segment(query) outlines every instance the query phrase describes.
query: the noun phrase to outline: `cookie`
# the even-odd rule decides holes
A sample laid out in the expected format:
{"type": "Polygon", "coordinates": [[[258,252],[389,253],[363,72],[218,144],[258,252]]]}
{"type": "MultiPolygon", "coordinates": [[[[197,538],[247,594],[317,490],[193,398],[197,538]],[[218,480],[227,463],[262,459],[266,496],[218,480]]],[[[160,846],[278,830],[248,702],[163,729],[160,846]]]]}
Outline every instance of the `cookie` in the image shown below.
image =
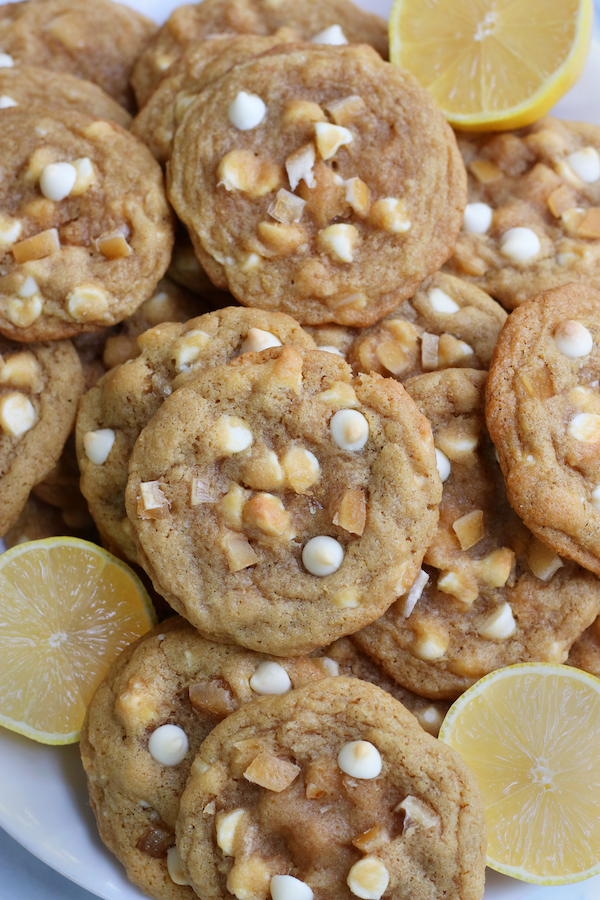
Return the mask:
{"type": "Polygon", "coordinates": [[[381,619],[354,635],[352,639],[397,681],[417,693],[434,698],[454,698],[484,675],[502,666],[531,661],[564,663],[571,645],[595,618],[600,605],[600,585],[595,577],[568,560],[562,560],[531,534],[511,509],[493,447],[485,429],[484,406],[485,372],[463,369],[450,369],[410,379],[405,387],[431,424],[444,485],[438,526],[424,560],[425,565],[407,595],[396,602],[381,619]]]}
{"type": "Polygon", "coordinates": [[[370,374],[353,380],[349,366],[336,355],[293,346],[242,355],[228,365],[202,371],[169,396],[137,439],[130,461],[126,505],[141,562],[160,594],[206,636],[279,655],[296,655],[324,645],[376,619],[414,581],[438,514],[437,506],[441,492],[429,426],[399,383],[370,374]]]}
{"type": "Polygon", "coordinates": [[[0,332],[16,340],[59,339],[117,323],[131,314],[153,291],[168,266],[173,238],[171,216],[164,193],[161,169],[143,144],[117,125],[68,110],[30,111],[18,107],[3,110],[0,146],[5,174],[0,195],[0,250],[3,264],[0,282],[0,332]]]}
{"type": "Polygon", "coordinates": [[[237,67],[207,87],[189,107],[176,133],[169,169],[169,198],[189,231],[194,248],[210,278],[220,287],[224,282],[243,305],[283,310],[305,324],[337,323],[354,326],[370,325],[412,294],[425,277],[438,269],[451,253],[461,224],[465,198],[465,173],[452,132],[429,94],[407,73],[383,61],[367,46],[284,48],[285,52],[266,56],[237,67]]]}
{"type": "Polygon", "coordinates": [[[371,44],[383,58],[387,59],[388,51],[387,24],[382,18],[367,12],[347,0],[306,0],[301,4],[288,0],[280,0],[276,3],[265,0],[205,0],[201,3],[182,6],[175,10],[138,59],[132,77],[132,83],[140,107],[144,106],[169,67],[194,43],[215,37],[243,34],[268,35],[283,27],[294,29],[299,38],[309,40],[316,37],[323,42],[350,42],[371,44]],[[331,26],[339,27],[328,33],[331,26]]]}
{"type": "Polygon", "coordinates": [[[383,320],[370,328],[358,332],[349,350],[348,358],[355,371],[367,372],[373,371],[385,376],[392,376],[403,382],[410,378],[427,372],[449,368],[488,369],[496,341],[507,316],[501,306],[476,286],[442,272],[438,272],[424,282],[410,300],[405,301],[383,320]]]}
{"type": "Polygon", "coordinates": [[[18,518],[4,535],[2,539],[7,550],[18,544],[58,536],[76,536],[88,540],[94,540],[95,534],[92,520],[90,528],[67,525],[61,510],[39,499],[32,493],[27,500],[18,518]]]}
{"type": "Polygon", "coordinates": [[[324,677],[325,672],[318,662],[302,657],[275,661],[272,657],[204,640],[186,621],[176,616],[162,623],[124,651],[97,690],[88,709],[81,737],[81,751],[92,804],[103,841],[125,866],[131,881],[159,900],[194,900],[193,890],[170,878],[179,801],[198,748],[214,726],[231,712],[266,695],[283,692],[324,677]],[[177,737],[185,743],[185,750],[177,754],[177,737]]]}
{"type": "Polygon", "coordinates": [[[490,433],[497,449],[511,504],[532,532],[557,553],[575,560],[600,575],[600,394],[598,384],[600,373],[600,292],[589,286],[571,284],[544,293],[526,302],[510,316],[501,334],[493,357],[487,391],[486,416],[490,433]]]}
{"type": "Polygon", "coordinates": [[[591,673],[597,677],[600,677],[600,619],[596,619],[595,621],[572,646],[567,660],[567,664],[591,673]]]}
{"type": "Polygon", "coordinates": [[[82,531],[92,531],[94,527],[94,522],[89,512],[87,504],[80,490],[79,484],[80,474],[76,456],[74,431],[72,430],[66,441],[62,452],[58,461],[45,478],[33,487],[30,499],[34,496],[42,502],[60,510],[63,521],[62,531],[58,530],[56,534],[66,533],[64,527],[82,531]]]}
{"type": "Polygon", "coordinates": [[[133,112],[134,102],[129,80],[134,63],[158,28],[151,20],[125,5],[103,0],[39,0],[6,4],[0,10],[0,50],[19,65],[35,65],[58,72],[64,72],[94,82],[124,107],[133,112]]]}
{"type": "Polygon", "coordinates": [[[547,117],[532,125],[512,133],[458,135],[459,146],[469,173],[469,198],[463,226],[448,268],[456,274],[480,286],[510,310],[540,292],[572,282],[600,286],[600,127],[591,124],[566,122],[547,117]]]}
{"type": "Polygon", "coordinates": [[[0,537],[14,524],[23,508],[32,487],[44,478],[56,463],[74,423],[78,403],[83,391],[83,376],[78,357],[71,343],[67,341],[22,346],[0,337],[0,537]]]}
{"type": "Polygon", "coordinates": [[[204,900],[249,897],[262,900],[272,897],[370,897],[426,897],[437,900],[478,900],[483,896],[486,840],[483,802],[473,776],[455,752],[423,731],[404,707],[376,686],[351,679],[333,677],[248,706],[222,721],[205,740],[197,756],[182,798],[177,828],[177,849],[184,874],[204,900]]]}
{"type": "Polygon", "coordinates": [[[351,346],[359,330],[340,325],[330,324],[332,325],[310,326],[303,326],[310,335],[321,350],[331,352],[343,357],[347,361],[351,346]]]}
{"type": "Polygon", "coordinates": [[[81,473],[81,488],[105,544],[113,552],[133,562],[138,560],[125,509],[125,489],[127,484],[129,459],[138,435],[173,390],[202,367],[224,364],[244,350],[280,344],[297,344],[313,348],[313,342],[289,316],[233,307],[195,318],[184,324],[166,324],[153,328],[137,340],[140,357],[109,372],[82,400],[77,419],[77,451],[81,473]]]}
{"type": "Polygon", "coordinates": [[[432,702],[404,688],[385,673],[378,664],[355,646],[350,638],[342,638],[329,646],[315,652],[313,656],[318,659],[325,668],[327,674],[334,676],[354,677],[373,684],[390,694],[411,712],[417,719],[424,730],[436,737],[450,704],[440,701],[432,702]]]}
{"type": "Polygon", "coordinates": [[[176,230],[176,234],[171,261],[167,273],[168,277],[179,285],[204,298],[216,309],[236,304],[235,298],[229,293],[216,287],[208,277],[194,251],[186,231],[182,227],[176,230]]]}
{"type": "Polygon", "coordinates": [[[34,106],[43,107],[45,112],[50,105],[65,108],[103,119],[113,121],[125,129],[131,125],[131,117],[127,111],[94,83],[64,72],[57,72],[31,65],[20,65],[15,67],[0,68],[0,108],[25,107],[29,109],[34,106]]]}

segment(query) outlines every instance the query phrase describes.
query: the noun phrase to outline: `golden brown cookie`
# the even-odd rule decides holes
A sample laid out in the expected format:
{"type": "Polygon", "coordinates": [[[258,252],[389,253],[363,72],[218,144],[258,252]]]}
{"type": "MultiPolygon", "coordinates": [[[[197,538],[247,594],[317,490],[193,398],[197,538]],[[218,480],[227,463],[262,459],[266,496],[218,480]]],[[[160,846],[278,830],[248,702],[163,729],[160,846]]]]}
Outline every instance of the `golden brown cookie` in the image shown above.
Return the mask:
{"type": "Polygon", "coordinates": [[[466,369],[450,369],[409,380],[405,387],[431,424],[444,486],[438,526],[424,560],[424,568],[406,596],[398,600],[381,619],[352,637],[360,647],[381,664],[385,671],[410,690],[434,698],[454,698],[482,676],[502,666],[528,661],[565,662],[571,645],[595,617],[600,606],[600,584],[594,576],[569,561],[560,559],[527,530],[509,505],[492,444],[485,430],[484,411],[485,373],[466,369]]]}
{"type": "Polygon", "coordinates": [[[30,0],[7,4],[0,9],[0,51],[10,56],[16,64],[40,66],[58,72],[64,72],[94,82],[127,109],[133,112],[134,102],[129,80],[134,63],[156,31],[156,26],[152,21],[126,5],[105,0],[30,0]]]}
{"type": "Polygon", "coordinates": [[[137,439],[130,461],[126,505],[140,561],[165,599],[208,637],[280,655],[297,655],[354,631],[381,615],[415,578],[437,517],[437,506],[441,492],[429,426],[398,382],[372,374],[353,379],[348,365],[336,355],[293,346],[242,355],[228,365],[202,371],[169,396],[137,439]]]}
{"type": "Polygon", "coordinates": [[[542,291],[574,281],[600,287],[600,129],[597,125],[561,121],[547,117],[532,125],[513,133],[458,135],[459,144],[469,175],[469,198],[462,229],[448,267],[450,271],[478,285],[501,302],[509,310],[542,291]]]}
{"type": "Polygon", "coordinates": [[[138,340],[140,355],[134,360],[109,372],[84,398],[80,406],[77,423],[78,458],[81,471],[81,487],[104,542],[115,553],[136,563],[137,555],[125,509],[125,494],[130,456],[139,433],[157,411],[166,397],[199,369],[225,363],[247,349],[254,350],[283,343],[315,348],[311,338],[288,316],[235,307],[210,313],[181,324],[167,324],[151,329],[138,340]]]}
{"type": "Polygon", "coordinates": [[[0,284],[0,332],[21,341],[67,337],[111,325],[129,316],[153,291],[168,266],[173,237],[171,216],[164,192],[161,170],[145,146],[129,133],[113,123],[97,120],[78,112],[56,109],[46,112],[16,108],[2,111],[1,153],[5,175],[0,192],[0,251],[3,263],[0,284]]]}
{"type": "Polygon", "coordinates": [[[247,650],[206,641],[184,620],[177,617],[168,619],[124,651],[97,690],[89,706],[81,737],[81,751],[92,804],[103,841],[125,866],[129,879],[158,900],[191,900],[196,896],[189,887],[174,882],[170,876],[179,804],[195,755],[204,739],[220,720],[244,705],[324,677],[326,673],[317,661],[301,657],[279,660],[247,650]]]}
{"type": "Polygon", "coordinates": [[[571,284],[544,293],[528,301],[511,314],[500,336],[490,369],[486,401],[486,416],[490,433],[497,449],[511,504],[528,527],[549,547],[600,575],[600,292],[589,286],[571,284]]]}
{"type": "Polygon", "coordinates": [[[132,83],[140,108],[144,105],[169,67],[194,43],[215,37],[243,34],[268,35],[283,27],[293,28],[301,39],[310,40],[316,36],[322,41],[346,41],[372,44],[385,60],[388,54],[388,42],[386,22],[378,16],[369,13],[347,0],[305,0],[300,4],[287,0],[280,0],[276,3],[265,0],[205,0],[201,3],[182,6],[175,10],[139,58],[132,77],[132,83]],[[323,31],[337,25],[342,29],[333,33],[323,35],[323,31]]]}
{"type": "Polygon", "coordinates": [[[427,372],[449,368],[488,369],[496,341],[507,316],[501,306],[476,286],[440,271],[425,281],[410,300],[405,301],[379,323],[357,333],[349,350],[348,360],[355,370],[365,372],[373,371],[385,376],[392,376],[403,382],[410,378],[427,372]]]}
{"type": "Polygon", "coordinates": [[[479,900],[483,896],[486,842],[483,803],[473,776],[455,752],[423,731],[404,707],[376,686],[348,678],[330,678],[245,707],[221,722],[204,742],[195,761],[181,803],[177,829],[177,847],[182,869],[194,888],[206,900],[245,896],[250,882],[255,900],[328,896],[336,900],[352,897],[426,897],[432,900],[479,900]]]}
{"type": "Polygon", "coordinates": [[[18,518],[32,487],[44,478],[56,463],[74,423],[78,403],[83,391],[83,375],[77,354],[69,341],[40,344],[22,345],[0,338],[0,495],[0,536],[4,534],[18,518]]]}
{"type": "Polygon", "coordinates": [[[383,61],[367,46],[329,47],[282,45],[283,51],[237,67],[207,87],[190,106],[177,130],[169,170],[169,196],[178,214],[187,226],[195,249],[209,277],[219,286],[227,286],[243,305],[285,311],[303,324],[337,323],[363,326],[375,322],[412,294],[422,280],[440,267],[452,250],[460,226],[465,198],[465,173],[452,133],[431,98],[409,74],[383,61]]]}

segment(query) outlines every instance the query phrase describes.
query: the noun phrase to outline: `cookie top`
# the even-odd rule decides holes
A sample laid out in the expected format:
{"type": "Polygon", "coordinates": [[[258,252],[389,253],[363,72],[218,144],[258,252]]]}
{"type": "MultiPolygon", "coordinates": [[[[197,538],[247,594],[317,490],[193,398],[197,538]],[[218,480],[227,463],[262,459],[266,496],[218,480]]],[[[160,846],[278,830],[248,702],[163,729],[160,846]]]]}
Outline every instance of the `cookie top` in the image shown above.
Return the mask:
{"type": "Polygon", "coordinates": [[[138,549],[138,558],[165,599],[205,635],[281,655],[294,655],[317,648],[376,619],[414,580],[438,515],[437,506],[441,492],[429,426],[401,386],[392,380],[369,374],[353,380],[349,366],[336,355],[293,346],[243,355],[230,364],[203,371],[169,396],[138,438],[130,461],[126,505],[138,549]]]}
{"type": "Polygon", "coordinates": [[[486,415],[491,436],[496,445],[511,504],[530,529],[558,553],[573,559],[600,575],[600,390],[600,293],[592,287],[571,284],[542,294],[524,304],[510,316],[499,339],[491,366],[487,394],[486,415]]]}
{"type": "Polygon", "coordinates": [[[169,195],[178,214],[188,227],[194,247],[210,278],[221,286],[224,282],[243,305],[284,310],[304,324],[336,323],[360,327],[373,323],[414,293],[421,280],[439,268],[452,251],[460,225],[465,201],[465,172],[452,132],[429,94],[407,73],[381,60],[369,46],[329,47],[282,45],[284,51],[241,65],[208,86],[189,107],[177,131],[169,167],[169,195]]]}
{"type": "Polygon", "coordinates": [[[281,693],[324,677],[326,673],[318,661],[302,657],[279,660],[247,650],[206,641],[184,620],[176,616],[162,623],[124,651],[108,673],[90,703],[81,736],[81,751],[92,804],[103,841],[126,867],[128,878],[158,900],[191,900],[196,896],[189,887],[174,882],[169,873],[169,849],[175,845],[175,827],[180,799],[195,756],[203,740],[220,720],[239,708],[268,694],[281,693]],[[173,735],[184,743],[181,753],[173,752],[173,735]]]}
{"type": "Polygon", "coordinates": [[[40,344],[23,345],[0,338],[0,481],[0,537],[4,534],[17,519],[33,486],[44,478],[56,463],[74,423],[78,403],[84,388],[82,370],[77,354],[69,341],[40,344]]]}
{"type": "Polygon", "coordinates": [[[425,281],[410,300],[405,301],[383,320],[365,331],[358,332],[349,351],[349,361],[357,371],[368,372],[373,371],[385,376],[392,376],[403,382],[411,377],[440,369],[451,368],[487,369],[500,331],[507,317],[502,307],[487,294],[474,285],[443,272],[438,272],[425,281]]]}
{"type": "Polygon", "coordinates": [[[0,51],[9,55],[17,64],[39,66],[58,72],[66,72],[97,84],[124,107],[133,112],[134,102],[129,80],[133,65],[157,28],[154,22],[127,6],[105,0],[33,0],[7,4],[0,9],[0,51]]]}
{"type": "Polygon", "coordinates": [[[463,227],[448,267],[456,274],[477,284],[497,299],[509,310],[542,291],[575,281],[600,287],[600,129],[597,125],[561,121],[547,117],[532,125],[512,133],[458,135],[458,141],[469,175],[468,200],[463,227]]]}
{"type": "Polygon", "coordinates": [[[137,554],[126,515],[125,498],[129,460],[137,437],[170,393],[201,368],[226,363],[244,350],[283,344],[297,344],[314,349],[312,339],[289,316],[233,307],[204,315],[181,324],[166,324],[153,328],[137,341],[138,357],[108,373],[84,398],[80,406],[77,423],[78,458],[81,471],[81,488],[104,541],[111,550],[133,562],[137,562],[137,554]]]}
{"type": "Polygon", "coordinates": [[[3,270],[0,280],[0,332],[16,340],[59,339],[120,322],[150,296],[168,266],[173,238],[171,216],[164,192],[161,169],[144,145],[115,123],[97,120],[78,112],[56,108],[48,112],[15,108],[2,110],[1,152],[5,174],[0,190],[0,250],[3,270]]]}
{"type": "Polygon", "coordinates": [[[96,84],[65,72],[57,72],[31,65],[19,65],[19,66],[0,69],[0,108],[43,106],[46,111],[50,105],[66,108],[102,119],[113,121],[124,128],[128,128],[132,120],[128,112],[96,84]]]}
{"type": "Polygon", "coordinates": [[[300,39],[309,40],[316,37],[323,42],[347,42],[371,44],[385,60],[388,55],[387,23],[380,17],[367,12],[348,0],[304,0],[301,4],[288,0],[278,0],[277,4],[268,0],[203,0],[201,4],[177,7],[136,62],[132,82],[140,108],[145,104],[167,70],[192,44],[212,38],[237,34],[269,35],[284,27],[294,29],[300,39]],[[335,24],[339,27],[334,34],[321,34],[335,24]]]}
{"type": "Polygon", "coordinates": [[[503,666],[530,661],[565,662],[570,646],[595,617],[600,605],[600,587],[596,578],[569,561],[561,559],[530,534],[509,505],[492,444],[485,430],[484,409],[485,373],[466,369],[450,369],[411,379],[405,387],[431,424],[444,483],[438,527],[424,560],[425,566],[407,595],[392,606],[382,618],[352,638],[400,683],[424,696],[454,698],[482,676],[503,666]]]}
{"type": "Polygon", "coordinates": [[[455,752],[423,731],[404,707],[376,686],[351,679],[333,677],[246,707],[219,724],[201,746],[182,799],[177,829],[177,847],[182,867],[194,889],[208,900],[247,896],[249,882],[256,900],[282,896],[312,896],[348,900],[352,897],[427,897],[433,900],[478,900],[483,896],[486,840],[483,804],[474,778],[455,752]]]}

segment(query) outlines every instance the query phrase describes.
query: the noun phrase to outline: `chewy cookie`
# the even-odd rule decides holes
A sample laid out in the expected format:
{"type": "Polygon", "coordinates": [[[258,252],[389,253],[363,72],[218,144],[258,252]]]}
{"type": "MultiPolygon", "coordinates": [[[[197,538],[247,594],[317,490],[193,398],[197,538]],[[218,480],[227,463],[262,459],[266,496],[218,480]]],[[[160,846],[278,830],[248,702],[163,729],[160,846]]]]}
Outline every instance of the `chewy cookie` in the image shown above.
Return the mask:
{"type": "Polygon", "coordinates": [[[438,527],[424,560],[425,566],[406,596],[393,605],[382,618],[352,637],[354,641],[400,683],[423,696],[453,699],[483,675],[502,666],[529,661],[565,662],[570,646],[593,620],[600,605],[600,586],[596,578],[569,561],[564,561],[527,531],[509,505],[492,444],[485,430],[484,395],[486,372],[450,369],[411,379],[405,387],[431,424],[441,476],[444,482],[438,527]]]}
{"type": "Polygon", "coordinates": [[[164,598],[208,637],[280,655],[304,653],[360,628],[377,617],[413,582],[437,518],[437,506],[441,492],[429,426],[399,384],[372,374],[353,379],[348,365],[334,354],[286,346],[240,357],[230,364],[201,372],[168,397],[138,438],[130,461],[126,505],[141,563],[164,598]]]}
{"type": "Polygon", "coordinates": [[[465,198],[465,173],[452,133],[431,98],[409,74],[381,60],[370,47],[319,47],[282,45],[282,51],[236,67],[206,88],[190,106],[177,130],[169,167],[169,195],[178,214],[188,227],[197,254],[209,277],[247,306],[282,310],[305,324],[337,323],[354,326],[370,325],[412,294],[423,279],[441,266],[452,250],[460,226],[465,198]]]}
{"type": "Polygon", "coordinates": [[[532,125],[513,133],[474,135],[458,135],[458,141],[469,176],[469,199],[462,230],[448,266],[454,273],[479,285],[510,310],[542,291],[572,282],[580,282],[600,288],[600,127],[591,124],[566,122],[547,117],[532,125]]]}
{"type": "Polygon", "coordinates": [[[181,324],[168,324],[152,329],[138,339],[137,348],[140,354],[136,359],[109,372],[84,398],[80,406],[77,423],[78,460],[81,471],[81,488],[104,542],[115,553],[136,563],[137,555],[125,509],[125,494],[130,456],[137,437],[170,393],[201,368],[224,364],[242,352],[285,344],[296,344],[314,349],[314,343],[295,321],[284,315],[233,307],[210,313],[181,324]]]}
{"type": "Polygon", "coordinates": [[[392,376],[403,382],[411,377],[439,369],[458,368],[487,369],[499,334],[507,316],[501,306],[476,286],[447,274],[438,272],[423,283],[412,298],[404,302],[385,319],[368,329],[358,332],[349,351],[348,360],[356,371],[368,372],[373,371],[385,376],[392,376]]]}
{"type": "Polygon", "coordinates": [[[82,370],[77,354],[69,341],[40,344],[22,345],[0,338],[0,486],[0,537],[4,534],[16,520],[24,506],[32,487],[44,478],[56,463],[74,423],[78,403],[84,388],[82,370]]]}
{"type": "Polygon", "coordinates": [[[0,51],[20,65],[35,65],[58,72],[66,72],[97,84],[123,106],[132,111],[134,104],[129,79],[134,63],[156,30],[156,25],[149,19],[125,5],[104,0],[29,0],[26,2],[10,3],[0,7],[0,51]]]}
{"type": "Polygon", "coordinates": [[[323,43],[370,43],[385,60],[388,54],[387,24],[383,19],[366,11],[347,0],[304,0],[300,4],[291,0],[216,0],[204,0],[200,4],[182,6],[175,10],[137,61],[132,78],[132,83],[140,107],[144,106],[166,72],[192,44],[216,37],[240,34],[269,35],[284,27],[294,29],[300,39],[310,40],[314,38],[323,43]]]}
{"type": "Polygon", "coordinates": [[[0,191],[0,250],[2,261],[0,284],[0,332],[21,341],[67,337],[120,322],[150,296],[168,266],[173,238],[171,218],[163,187],[161,170],[145,146],[128,132],[111,123],[68,110],[54,109],[48,113],[16,107],[2,111],[1,152],[5,174],[0,191]]]}
{"type": "Polygon", "coordinates": [[[196,754],[203,740],[219,721],[239,708],[268,694],[279,694],[325,676],[327,671],[317,661],[302,657],[278,660],[247,650],[206,641],[184,620],[176,616],[162,623],[124,651],[97,690],[88,709],[81,737],[81,751],[92,804],[103,841],[126,867],[128,878],[158,900],[191,900],[197,896],[190,888],[172,880],[176,822],[180,799],[196,754]]]}
{"type": "Polygon", "coordinates": [[[248,897],[249,883],[255,900],[284,897],[346,898],[417,897],[417,886],[427,885],[425,896],[434,900],[478,900],[483,896],[486,842],[483,803],[474,778],[457,754],[424,732],[404,707],[378,687],[352,679],[333,677],[245,707],[219,724],[202,744],[182,798],[177,828],[177,848],[184,873],[204,900],[248,897]]]}
{"type": "Polygon", "coordinates": [[[546,544],[558,553],[573,559],[600,575],[600,328],[600,292],[589,286],[571,284],[542,294],[525,303],[509,317],[496,346],[487,389],[486,414],[489,431],[497,449],[511,504],[528,527],[546,544]]]}

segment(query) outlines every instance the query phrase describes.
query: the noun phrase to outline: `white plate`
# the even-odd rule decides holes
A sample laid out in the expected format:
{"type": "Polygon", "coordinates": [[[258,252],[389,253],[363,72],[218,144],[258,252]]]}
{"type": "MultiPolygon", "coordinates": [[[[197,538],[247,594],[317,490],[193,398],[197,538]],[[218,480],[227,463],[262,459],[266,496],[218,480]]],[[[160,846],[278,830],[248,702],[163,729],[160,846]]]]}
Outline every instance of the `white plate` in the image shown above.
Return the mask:
{"type": "MultiPolygon", "coordinates": [[[[123,868],[104,847],[98,836],[93,814],[89,805],[78,746],[56,748],[40,745],[0,728],[0,825],[30,852],[57,871],[105,900],[140,900],[144,895],[126,879],[123,868]]],[[[540,888],[525,884],[488,870],[485,900],[595,900],[600,897],[600,876],[577,885],[557,888],[540,888]]],[[[557,105],[556,113],[562,117],[600,123],[600,105],[593,102],[600,79],[600,44],[595,42],[580,83],[557,105]]],[[[182,0],[124,0],[131,6],[162,22],[182,0]]],[[[391,6],[390,0],[357,0],[362,7],[387,17],[391,6]]]]}

